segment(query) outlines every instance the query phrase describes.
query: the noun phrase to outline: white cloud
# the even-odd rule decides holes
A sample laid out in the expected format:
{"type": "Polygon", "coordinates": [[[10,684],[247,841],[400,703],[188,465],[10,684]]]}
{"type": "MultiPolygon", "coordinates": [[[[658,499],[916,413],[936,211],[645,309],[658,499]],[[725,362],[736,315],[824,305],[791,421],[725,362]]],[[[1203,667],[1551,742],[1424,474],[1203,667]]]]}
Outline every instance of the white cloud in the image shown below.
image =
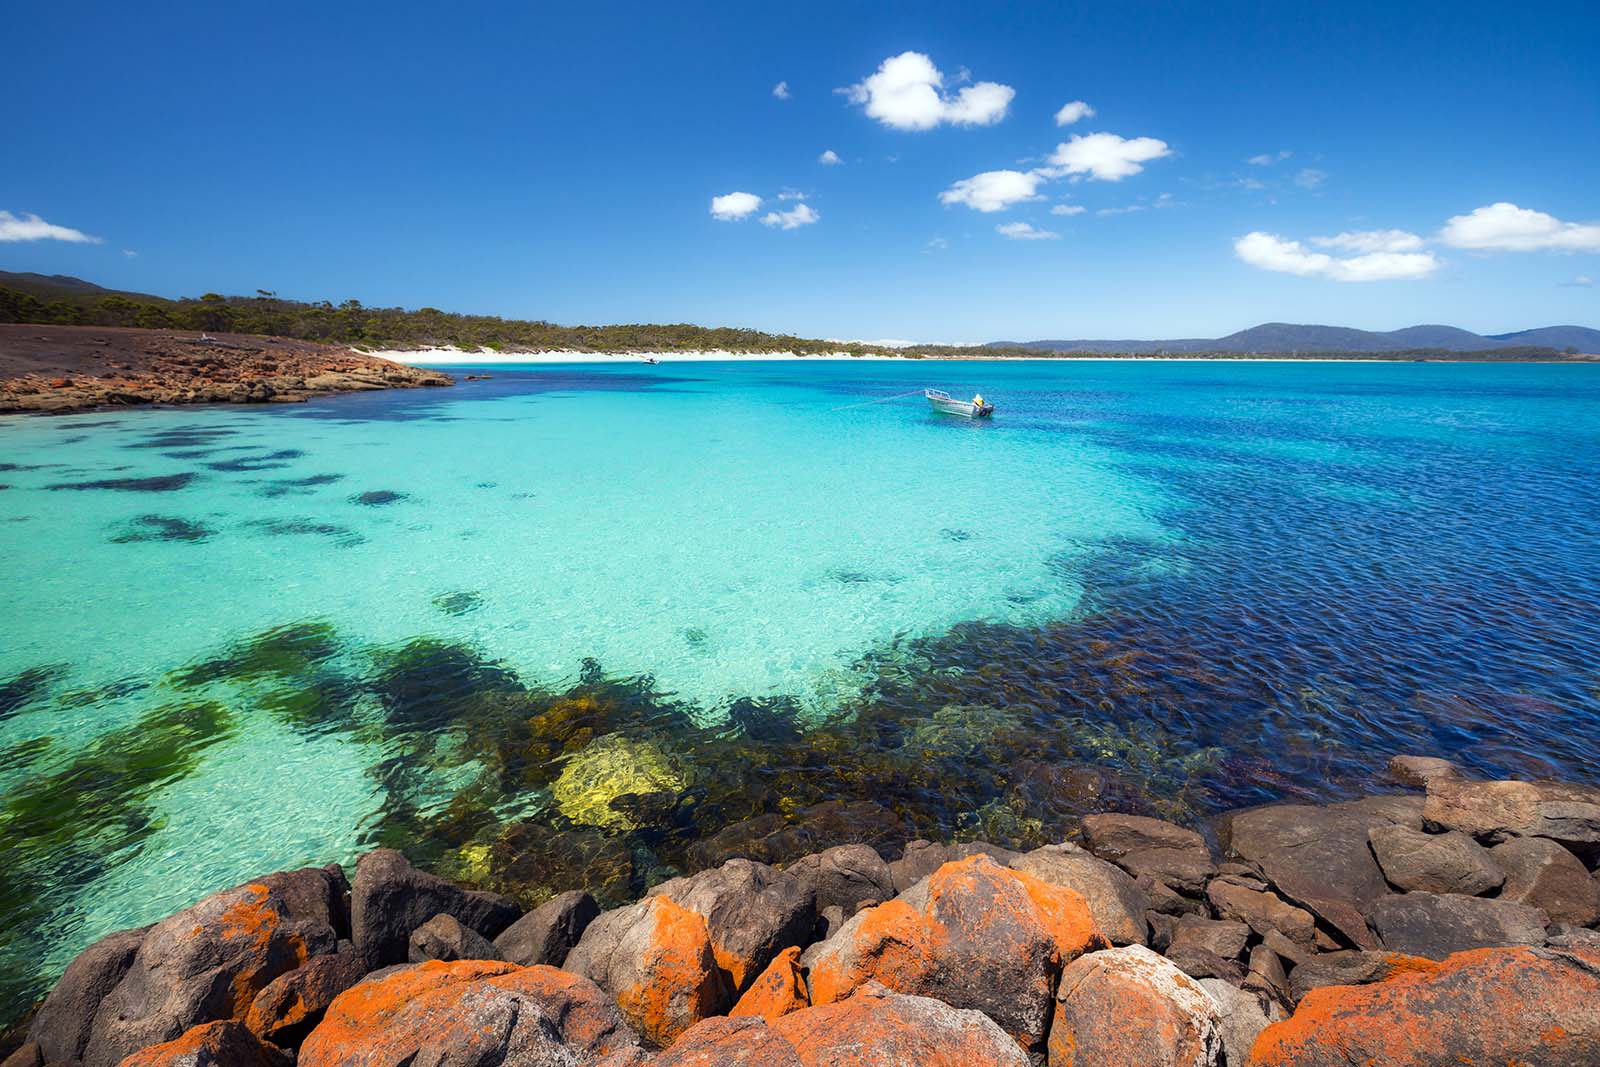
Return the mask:
{"type": "Polygon", "coordinates": [[[1578,275],[1569,282],[1563,284],[1568,287],[1581,287],[1586,288],[1593,287],[1595,283],[1592,277],[1585,275],[1578,275]]]}
{"type": "Polygon", "coordinates": [[[1093,179],[1115,181],[1142,172],[1143,163],[1170,155],[1170,149],[1166,142],[1148,137],[1125,139],[1116,134],[1100,132],[1087,135],[1074,135],[1069,142],[1059,144],[1049,161],[1066,174],[1086,174],[1093,179]]]}
{"type": "Polygon", "coordinates": [[[1055,240],[1061,236],[1057,232],[1036,229],[1029,223],[1020,221],[995,226],[996,232],[1009,239],[1016,240],[1055,240]]]}
{"type": "Polygon", "coordinates": [[[1001,211],[1016,203],[1038,199],[1037,188],[1045,177],[1037,172],[1023,172],[1012,170],[988,171],[956,182],[940,194],[940,201],[947,205],[962,204],[984,213],[1001,211]]]}
{"type": "Polygon", "coordinates": [[[102,243],[101,238],[88,235],[78,230],[48,223],[37,215],[27,213],[17,216],[8,211],[0,210],[0,242],[21,242],[41,240],[56,240],[77,243],[102,243]]]}
{"type": "Polygon", "coordinates": [[[1416,234],[1396,229],[1344,232],[1331,237],[1311,237],[1311,243],[1324,248],[1334,248],[1354,253],[1395,252],[1410,252],[1422,249],[1424,245],[1423,238],[1416,234]]]}
{"type": "Polygon", "coordinates": [[[1316,189],[1326,182],[1327,173],[1313,168],[1303,168],[1294,177],[1294,184],[1305,189],[1316,189]]]}
{"type": "Polygon", "coordinates": [[[760,221],[765,225],[778,227],[784,230],[791,230],[816,223],[821,215],[804,202],[799,202],[791,210],[780,212],[770,212],[762,217],[760,221]]]}
{"type": "Polygon", "coordinates": [[[745,192],[733,192],[712,198],[710,212],[713,217],[720,220],[729,221],[744,219],[758,210],[762,202],[761,198],[753,194],[745,192]]]}
{"type": "Polygon", "coordinates": [[[1438,239],[1447,245],[1468,249],[1500,251],[1569,251],[1600,252],[1600,223],[1566,223],[1546,213],[1520,207],[1508,202],[1499,202],[1448,219],[1438,239]]]}
{"type": "Polygon", "coordinates": [[[1256,166],[1269,166],[1287,159],[1291,157],[1292,152],[1288,150],[1282,150],[1276,153],[1264,153],[1248,158],[1247,163],[1256,166]]]}
{"type": "Polygon", "coordinates": [[[1266,270],[1305,276],[1320,276],[1343,282],[1352,282],[1422,278],[1432,274],[1439,265],[1432,252],[1392,252],[1380,251],[1344,258],[1309,251],[1299,242],[1261,231],[1255,231],[1237,239],[1234,245],[1237,256],[1247,264],[1266,270]]]}
{"type": "Polygon", "coordinates": [[[908,51],[884,60],[876,72],[859,83],[840,90],[854,103],[863,105],[867,115],[892,128],[907,130],[927,130],[944,123],[956,125],[992,125],[1004,118],[1015,92],[1011,87],[993,82],[979,82],[965,87],[953,96],[942,92],[944,77],[926,54],[908,51]]]}
{"type": "Polygon", "coordinates": [[[829,149],[823,152],[818,158],[818,162],[824,165],[833,166],[843,164],[841,159],[833,150],[829,149]]]}
{"type": "Polygon", "coordinates": [[[787,100],[791,98],[791,93],[786,81],[779,81],[773,88],[771,92],[774,97],[780,100],[787,100]]]}
{"type": "Polygon", "coordinates": [[[1101,209],[1096,212],[1097,216],[1114,216],[1141,212],[1151,209],[1159,209],[1180,206],[1170,191],[1158,195],[1154,200],[1142,199],[1138,202],[1126,206],[1101,209]]]}
{"type": "Polygon", "coordinates": [[[1087,102],[1076,100],[1063,105],[1054,115],[1055,124],[1060,127],[1071,125],[1085,118],[1092,117],[1097,113],[1087,102]]]}
{"type": "Polygon", "coordinates": [[[136,257],[138,254],[137,250],[125,249],[121,253],[126,257],[136,257]]]}
{"type": "Polygon", "coordinates": [[[783,189],[776,198],[780,201],[802,201],[807,199],[807,194],[798,190],[788,189],[783,189]]]}
{"type": "Polygon", "coordinates": [[[949,242],[947,238],[940,236],[936,236],[928,241],[923,250],[925,252],[947,249],[949,246],[949,242]]]}
{"type": "Polygon", "coordinates": [[[1067,204],[1057,204],[1050,209],[1051,215],[1064,216],[1073,216],[1083,214],[1088,210],[1081,205],[1067,204]]]}

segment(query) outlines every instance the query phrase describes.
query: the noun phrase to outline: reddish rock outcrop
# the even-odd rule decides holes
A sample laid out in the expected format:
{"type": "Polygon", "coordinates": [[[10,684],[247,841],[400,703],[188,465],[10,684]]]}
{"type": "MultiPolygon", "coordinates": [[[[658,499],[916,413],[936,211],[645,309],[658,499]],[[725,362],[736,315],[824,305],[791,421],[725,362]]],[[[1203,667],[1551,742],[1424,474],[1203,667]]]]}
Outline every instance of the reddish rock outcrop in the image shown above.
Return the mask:
{"type": "Polygon", "coordinates": [[[797,1011],[771,1022],[759,1017],[711,1019],[690,1030],[673,1048],[651,1062],[654,1067],[935,1067],[1027,1067],[1028,1058],[1008,1035],[982,1012],[959,1009],[930,998],[894,994],[872,983],[842,1002],[797,1011]]]}
{"type": "Polygon", "coordinates": [[[753,1016],[775,1019],[810,1005],[805,979],[800,964],[801,949],[794,945],[779,954],[740,998],[729,1014],[734,1017],[753,1016]]]}
{"type": "Polygon", "coordinates": [[[292,1059],[280,1050],[264,1042],[237,1021],[217,1021],[192,1028],[176,1039],[141,1050],[123,1059],[118,1067],[290,1067],[292,1059]]]}
{"type": "Polygon", "coordinates": [[[337,868],[282,872],[211,896],[155,925],[145,936],[126,975],[99,1005],[83,1058],[86,1067],[112,1067],[134,1051],[177,1038],[192,1027],[211,1021],[244,1019],[254,999],[270,982],[316,956],[334,952],[343,923],[344,878],[337,868]]]}
{"type": "Polygon", "coordinates": [[[650,894],[664,896],[704,918],[717,962],[735,993],[743,992],[782,949],[807,942],[816,922],[815,897],[796,876],[764,864],[736,859],[689,877],[668,880],[652,889],[650,894]]]}
{"type": "Polygon", "coordinates": [[[1600,953],[1519,948],[1473,950],[1453,955],[1435,968],[1406,973],[1368,986],[1328,986],[1309,992],[1291,1018],[1264,1029],[1252,1049],[1250,1067],[1347,1067],[1356,1063],[1398,1067],[1589,1067],[1600,1062],[1600,953]]]}
{"type": "Polygon", "coordinates": [[[259,1037],[283,1048],[296,1047],[317,1023],[337,996],[360,981],[366,972],[364,961],[349,943],[343,943],[335,954],[314,957],[304,965],[273,980],[254,999],[244,1021],[247,1028],[259,1037]]]}
{"type": "Polygon", "coordinates": [[[431,962],[397,967],[361,983],[340,995],[302,1045],[297,1067],[402,1067],[421,1062],[445,1064],[517,1063],[535,1067],[552,1067],[625,1052],[636,1044],[609,996],[583,977],[545,966],[520,967],[505,962],[431,962]]]}
{"type": "Polygon", "coordinates": [[[656,896],[604,914],[591,923],[565,963],[566,970],[589,978],[614,996],[622,1014],[644,1040],[659,1047],[670,1046],[679,1035],[702,1019],[725,1012],[733,1002],[732,993],[717,962],[705,919],[665,896],[656,896]]]}
{"type": "Polygon", "coordinates": [[[1061,977],[1048,1045],[1049,1067],[1216,1067],[1223,1051],[1219,1006],[1198,982],[1166,960],[1140,945],[1083,955],[1067,967],[1061,977]]]}
{"type": "Polygon", "coordinates": [[[1082,897],[1071,890],[1049,885],[1030,875],[1003,867],[984,854],[943,866],[896,899],[856,914],[834,937],[807,950],[801,959],[808,971],[812,1004],[821,1005],[841,1000],[869,981],[876,981],[897,992],[937,998],[955,1007],[982,1010],[1028,1050],[1042,1046],[1059,968],[1087,951],[1109,947],[1082,897]]]}
{"type": "Polygon", "coordinates": [[[1450,830],[1459,830],[1485,842],[1500,842],[1516,836],[1544,837],[1568,845],[1592,846],[1600,843],[1600,790],[1582,786],[1543,782],[1503,781],[1476,781],[1446,777],[1429,780],[1423,816],[1428,823],[1450,830]]]}

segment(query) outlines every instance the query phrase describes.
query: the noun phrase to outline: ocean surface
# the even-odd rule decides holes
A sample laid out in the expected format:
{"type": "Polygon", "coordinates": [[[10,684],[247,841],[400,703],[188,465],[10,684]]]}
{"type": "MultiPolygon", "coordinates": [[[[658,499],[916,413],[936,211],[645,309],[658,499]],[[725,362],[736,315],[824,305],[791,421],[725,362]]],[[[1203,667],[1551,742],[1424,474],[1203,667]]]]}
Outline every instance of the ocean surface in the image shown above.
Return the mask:
{"type": "Polygon", "coordinates": [[[910,361],[501,366],[451,389],[361,394],[284,407],[151,410],[0,420],[0,1021],[24,1011],[79,948],[110,930],[153,921],[209,892],[275,869],[351,859],[379,842],[445,873],[535,900],[581,883],[613,904],[674,873],[742,853],[782,861],[839,839],[984,838],[1020,846],[1056,839],[1086,810],[1139,810],[1195,822],[1231,806],[1370,789],[1390,753],[1449,755],[1481,773],[1600,781],[1600,367],[1541,365],[910,361]],[[930,414],[922,386],[985,394],[999,410],[983,424],[930,414]]]}

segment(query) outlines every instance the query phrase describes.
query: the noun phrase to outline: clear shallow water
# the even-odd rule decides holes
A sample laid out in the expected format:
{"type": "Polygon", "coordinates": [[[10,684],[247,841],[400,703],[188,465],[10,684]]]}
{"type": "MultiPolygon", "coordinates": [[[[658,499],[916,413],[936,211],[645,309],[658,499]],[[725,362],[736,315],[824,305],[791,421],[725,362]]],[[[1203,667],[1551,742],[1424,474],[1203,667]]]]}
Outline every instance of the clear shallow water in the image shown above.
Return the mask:
{"type": "Polygon", "coordinates": [[[871,363],[505,368],[450,390],[368,394],[285,408],[149,411],[0,422],[0,930],[8,1016],[92,936],[159,917],[211,890],[284,865],[349,858],[378,840],[404,847],[445,871],[530,897],[583,882],[618,899],[669,872],[742,850],[782,858],[847,826],[889,839],[980,834],[1019,843],[1050,838],[1085,809],[1132,806],[1192,818],[1234,804],[1355,789],[1394,750],[1453,754],[1486,772],[1600,777],[1600,368],[1453,364],[871,363]],[[930,384],[984,392],[1001,407],[993,425],[934,418],[918,398],[866,403],[930,384]]]}

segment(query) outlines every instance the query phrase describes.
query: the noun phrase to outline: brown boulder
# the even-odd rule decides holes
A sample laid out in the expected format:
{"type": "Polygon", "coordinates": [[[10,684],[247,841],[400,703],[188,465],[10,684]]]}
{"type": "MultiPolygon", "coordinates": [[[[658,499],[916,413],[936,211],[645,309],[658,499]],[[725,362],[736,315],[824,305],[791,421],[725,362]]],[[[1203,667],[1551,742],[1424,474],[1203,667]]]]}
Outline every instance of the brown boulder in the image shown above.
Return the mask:
{"type": "Polygon", "coordinates": [[[1019,855],[1010,850],[982,841],[947,844],[939,844],[919,839],[907,843],[900,858],[888,864],[895,892],[902,893],[918,882],[932,874],[946,863],[961,860],[977,855],[986,855],[1003,866],[1009,866],[1019,855]]]}
{"type": "Polygon", "coordinates": [[[1489,854],[1505,872],[1505,882],[1499,897],[1538,908],[1552,921],[1587,927],[1600,918],[1600,886],[1576,856],[1555,842],[1544,838],[1514,838],[1494,847],[1489,854]]]}
{"type": "Polygon", "coordinates": [[[304,965],[273,980],[254,998],[244,1021],[247,1028],[259,1037],[281,1048],[296,1047],[321,1019],[327,1008],[338,995],[359,982],[366,972],[364,961],[349,942],[343,942],[336,953],[313,958],[304,965]]]}
{"type": "Polygon", "coordinates": [[[1290,976],[1290,997],[1296,1003],[1313,990],[1332,985],[1364,985],[1386,980],[1399,974],[1415,972],[1431,973],[1439,967],[1435,961],[1399,953],[1379,951],[1344,950],[1318,955],[1296,967],[1290,976]]]}
{"type": "Polygon", "coordinates": [[[1119,868],[1073,845],[1065,844],[1046,846],[1017,857],[1011,867],[1031,874],[1049,884],[1071,889],[1084,898],[1097,925],[1113,945],[1146,944],[1148,940],[1148,925],[1144,917],[1151,904],[1148,897],[1131,876],[1119,868]]]}
{"type": "Polygon", "coordinates": [[[414,868],[401,853],[391,849],[378,849],[363,855],[358,862],[351,900],[352,939],[371,969],[407,961],[411,934],[435,915],[448,914],[487,939],[495,937],[522,914],[513,901],[495,894],[466,890],[446,880],[414,868]]]}
{"type": "Polygon", "coordinates": [[[672,879],[653,888],[649,895],[665,896],[704,919],[717,961],[735,994],[742,992],[785,947],[808,944],[816,924],[815,897],[795,876],[764,864],[735,858],[716,868],[684,878],[672,879]]]}
{"type": "Polygon", "coordinates": [[[1244,922],[1261,937],[1276,932],[1304,950],[1310,950],[1315,941],[1315,920],[1311,913],[1287,903],[1271,891],[1256,891],[1227,878],[1217,878],[1207,887],[1207,897],[1220,919],[1244,922]]]}
{"type": "Polygon", "coordinates": [[[292,1060],[287,1054],[261,1040],[243,1025],[234,1021],[216,1021],[192,1028],[174,1040],[146,1048],[130,1055],[121,1061],[119,1067],[290,1067],[292,1060]]]}
{"type": "Polygon", "coordinates": [[[150,927],[109,934],[87,947],[74,958],[38,1010],[29,1027],[27,1038],[38,1046],[46,1062],[64,1062],[77,1060],[84,1054],[99,1005],[125,976],[150,927]]]}
{"type": "Polygon", "coordinates": [[[674,1047],[651,1062],[654,1067],[940,1067],[1028,1067],[1028,1058],[1010,1037],[981,1012],[958,1009],[932,998],[894,994],[875,984],[868,984],[844,1001],[797,1011],[771,1021],[759,1017],[710,1019],[686,1033],[674,1047]]]}
{"type": "Polygon", "coordinates": [[[744,993],[729,1013],[732,1017],[757,1016],[774,1019],[808,1006],[810,1002],[804,975],[800,965],[801,949],[797,946],[792,946],[781,952],[744,993]]]}
{"type": "Polygon", "coordinates": [[[1429,782],[1436,778],[1458,778],[1462,776],[1460,768],[1453,762],[1444,758],[1413,755],[1398,755],[1390,758],[1386,766],[1387,775],[1395,782],[1417,788],[1426,788],[1429,782]]]}
{"type": "Polygon", "coordinates": [[[1429,782],[1423,816],[1429,824],[1466,833],[1482,841],[1495,843],[1519,836],[1545,837],[1570,846],[1592,846],[1600,844],[1600,790],[1588,787],[1542,782],[1500,781],[1475,781],[1438,777],[1429,782]]]}
{"type": "Polygon", "coordinates": [[[841,908],[846,916],[852,915],[864,904],[875,904],[891,898],[896,892],[889,866],[871,846],[863,844],[846,844],[801,857],[786,868],[815,899],[818,911],[834,906],[841,908]]]}
{"type": "Polygon", "coordinates": [[[1196,832],[1156,818],[1119,814],[1095,814],[1083,817],[1082,828],[1086,846],[1094,855],[1115,863],[1136,877],[1147,877],[1193,896],[1203,894],[1206,882],[1216,873],[1216,866],[1204,839],[1196,832]]]}
{"type": "Polygon", "coordinates": [[[733,1002],[733,993],[718,965],[705,919],[666,896],[660,895],[605,913],[591,923],[564,964],[565,969],[587,977],[612,994],[627,1021],[643,1039],[659,1047],[669,1046],[680,1034],[704,1018],[726,1012],[733,1002]]]}
{"type": "Polygon", "coordinates": [[[334,868],[279,873],[213,895],[159,923],[147,932],[125,976],[100,1004],[83,1057],[85,1067],[112,1067],[131,1053],[176,1038],[194,1026],[211,1021],[243,1020],[257,994],[277,977],[295,969],[313,957],[335,951],[343,921],[343,876],[334,868]]]}
{"type": "Polygon", "coordinates": [[[1486,850],[1469,836],[1458,831],[1430,834],[1404,826],[1390,824],[1369,829],[1369,843],[1386,879],[1399,890],[1478,895],[1499,887],[1506,877],[1486,850]]]}
{"type": "Polygon", "coordinates": [[[1199,948],[1225,959],[1236,959],[1242,955],[1250,937],[1251,929],[1246,923],[1235,920],[1216,920],[1185,916],[1177,920],[1168,951],[1190,948],[1199,948]]]}
{"type": "Polygon", "coordinates": [[[494,945],[481,935],[466,927],[453,916],[440,913],[412,932],[408,945],[408,961],[415,964],[429,960],[453,961],[458,960],[499,960],[500,956],[494,945]]]}
{"type": "Polygon", "coordinates": [[[305,1039],[296,1062],[299,1067],[410,1067],[423,1063],[445,1065],[517,1064],[521,1067],[557,1067],[630,1050],[637,1044],[608,996],[585,978],[545,966],[520,967],[504,962],[465,961],[431,962],[395,967],[354,986],[335,999],[321,1024],[305,1039]]]}
{"type": "Polygon", "coordinates": [[[1201,985],[1168,961],[1139,945],[1086,954],[1068,966],[1061,977],[1049,1039],[1049,1067],[1218,1067],[1223,1048],[1218,1005],[1201,985]]]}
{"type": "Polygon", "coordinates": [[[1438,960],[1455,953],[1477,948],[1543,944],[1548,918],[1538,909],[1507,900],[1415,892],[1386,898],[1372,907],[1371,921],[1386,950],[1438,960]]]}
{"type": "Polygon", "coordinates": [[[895,900],[857,913],[832,939],[812,946],[801,958],[809,977],[812,1004],[821,1005],[841,1000],[871,980],[897,992],[934,997],[957,1008],[974,1008],[985,1013],[1027,1049],[1040,1047],[1047,1026],[1055,980],[1061,967],[1085,952],[1108,946],[1082,897],[1070,890],[1050,885],[1028,874],[1007,869],[984,854],[946,864],[895,900]]]}
{"type": "Polygon", "coordinates": [[[507,928],[493,941],[499,957],[524,966],[542,964],[560,967],[587,927],[601,913],[595,899],[586,892],[575,890],[560,894],[540,905],[507,928]]]}
{"type": "Polygon", "coordinates": [[[1432,971],[1408,973],[1370,985],[1325,987],[1308,993],[1291,1019],[1269,1026],[1252,1048],[1250,1067],[1347,1067],[1356,1063],[1389,1067],[1461,1067],[1465,1065],[1525,1065],[1529,1067],[1589,1067],[1600,1062],[1600,954],[1519,948],[1477,950],[1453,955],[1432,971]]]}

